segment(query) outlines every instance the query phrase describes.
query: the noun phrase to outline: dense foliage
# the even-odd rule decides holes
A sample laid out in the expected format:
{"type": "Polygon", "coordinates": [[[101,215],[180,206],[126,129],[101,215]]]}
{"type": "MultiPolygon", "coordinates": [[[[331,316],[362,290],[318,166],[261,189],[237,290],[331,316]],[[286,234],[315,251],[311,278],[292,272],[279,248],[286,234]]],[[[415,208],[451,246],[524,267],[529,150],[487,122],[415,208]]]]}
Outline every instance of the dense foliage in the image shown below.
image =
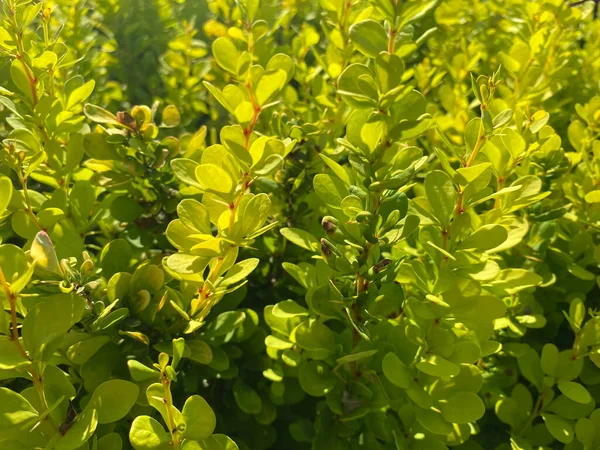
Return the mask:
{"type": "Polygon", "coordinates": [[[297,449],[334,450],[551,449],[592,450],[600,448],[600,262],[600,24],[597,1],[520,0],[3,0],[0,33],[0,326],[0,450],[230,450],[297,449]]]}

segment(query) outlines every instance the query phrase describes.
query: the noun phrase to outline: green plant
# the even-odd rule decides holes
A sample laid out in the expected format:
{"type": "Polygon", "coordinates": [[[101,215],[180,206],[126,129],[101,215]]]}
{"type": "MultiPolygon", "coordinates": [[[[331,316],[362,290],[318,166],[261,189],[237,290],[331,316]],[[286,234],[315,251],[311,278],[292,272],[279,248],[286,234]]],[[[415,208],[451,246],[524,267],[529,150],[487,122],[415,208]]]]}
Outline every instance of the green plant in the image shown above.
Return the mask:
{"type": "Polygon", "coordinates": [[[593,450],[600,444],[600,322],[597,299],[600,289],[600,67],[596,42],[600,33],[594,2],[537,1],[365,0],[64,1],[4,0],[0,33],[0,287],[0,448],[9,450],[380,449],[548,449],[593,450]]]}

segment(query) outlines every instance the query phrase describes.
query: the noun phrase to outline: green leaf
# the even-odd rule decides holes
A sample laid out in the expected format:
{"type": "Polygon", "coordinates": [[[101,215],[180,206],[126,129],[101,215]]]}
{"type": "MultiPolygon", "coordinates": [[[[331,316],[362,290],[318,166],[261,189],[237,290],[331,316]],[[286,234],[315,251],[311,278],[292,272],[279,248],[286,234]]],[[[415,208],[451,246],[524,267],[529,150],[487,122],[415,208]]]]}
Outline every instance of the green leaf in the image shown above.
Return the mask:
{"type": "Polygon", "coordinates": [[[588,418],[583,417],[578,419],[575,425],[575,434],[579,442],[586,446],[591,448],[596,434],[597,433],[595,424],[588,418]]]}
{"type": "Polygon", "coordinates": [[[334,210],[339,210],[342,199],[347,196],[349,192],[345,184],[338,179],[325,174],[317,174],[313,180],[313,186],[316,193],[323,202],[330,208],[334,210]]]}
{"type": "Polygon", "coordinates": [[[444,229],[447,229],[451,218],[457,203],[457,193],[453,183],[449,176],[445,173],[440,171],[433,171],[428,173],[425,179],[425,188],[428,199],[434,214],[444,229]]]}
{"type": "Polygon", "coordinates": [[[190,159],[182,158],[179,158],[172,160],[170,164],[174,174],[181,181],[187,184],[201,189],[203,188],[196,177],[196,169],[199,165],[197,162],[190,159]]]}
{"type": "Polygon", "coordinates": [[[0,218],[4,213],[10,203],[13,191],[12,181],[7,177],[2,175],[0,177],[0,218]]]}
{"type": "Polygon", "coordinates": [[[24,251],[20,248],[12,244],[4,244],[0,246],[0,266],[3,270],[6,281],[11,284],[11,292],[18,292],[26,285],[29,280],[20,283],[20,289],[16,289],[15,286],[20,277],[28,273],[30,266],[28,259],[24,251]]]}
{"type": "Polygon", "coordinates": [[[199,339],[193,339],[186,341],[186,352],[189,348],[189,355],[186,354],[185,356],[190,359],[201,364],[207,365],[211,363],[213,359],[213,353],[210,346],[205,342],[199,339]]]}
{"type": "Polygon", "coordinates": [[[230,103],[225,95],[216,87],[207,81],[203,81],[204,85],[208,90],[216,99],[227,111],[233,115],[235,114],[234,109],[230,103]]]}
{"type": "Polygon", "coordinates": [[[295,228],[281,228],[280,233],[288,240],[296,245],[309,251],[314,252],[318,251],[319,247],[319,241],[311,234],[301,229],[295,228]]]}
{"type": "Polygon", "coordinates": [[[97,123],[106,124],[120,124],[116,116],[108,111],[98,106],[89,103],[84,106],[83,111],[87,118],[97,123]]]}
{"type": "Polygon", "coordinates": [[[83,147],[86,154],[92,158],[100,160],[120,160],[119,155],[114,146],[107,141],[107,135],[100,132],[94,132],[83,135],[83,147]]]}
{"type": "Polygon", "coordinates": [[[527,346],[523,351],[523,353],[517,357],[517,363],[522,376],[529,381],[536,387],[540,387],[542,383],[544,374],[541,365],[541,360],[536,351],[527,346]]]}
{"type": "Polygon", "coordinates": [[[367,351],[359,352],[349,354],[337,359],[336,362],[339,364],[346,364],[364,359],[370,358],[372,356],[377,353],[377,350],[371,350],[367,351]]]}
{"type": "Polygon", "coordinates": [[[201,233],[211,235],[211,231],[210,214],[207,208],[201,203],[196,200],[190,199],[184,199],[177,205],[177,212],[179,217],[185,226],[198,230],[201,233]]]}
{"type": "Polygon", "coordinates": [[[47,298],[33,307],[26,316],[23,326],[23,341],[30,354],[34,359],[46,361],[52,356],[56,346],[73,325],[79,321],[83,314],[85,306],[85,302],[81,296],[70,294],[58,294],[47,298]]]}
{"type": "Polygon", "coordinates": [[[233,385],[233,394],[237,404],[241,410],[248,414],[258,414],[262,408],[262,400],[256,391],[251,387],[239,378],[237,378],[233,385]]]}
{"type": "Polygon", "coordinates": [[[246,317],[245,312],[237,310],[239,311],[229,311],[219,314],[206,328],[204,335],[204,337],[209,338],[224,336],[237,328],[243,323],[246,317]]]}
{"type": "Polygon", "coordinates": [[[94,433],[98,425],[97,412],[95,409],[87,409],[80,415],[72,426],[68,430],[58,441],[56,445],[56,450],[74,450],[78,449],[90,439],[94,433]]]}
{"type": "Polygon", "coordinates": [[[371,108],[375,106],[377,102],[377,99],[365,94],[359,85],[358,80],[362,75],[373,76],[370,70],[367,66],[360,64],[351,64],[341,73],[338,79],[338,94],[341,95],[344,102],[353,107],[360,109],[371,108]]]}
{"type": "Polygon", "coordinates": [[[374,59],[378,56],[380,52],[387,50],[388,40],[387,33],[381,24],[374,20],[369,19],[355,23],[349,28],[349,36],[356,49],[364,55],[370,58],[374,59]]]}
{"type": "Polygon", "coordinates": [[[531,120],[531,124],[529,127],[531,133],[537,133],[545,126],[551,116],[547,112],[540,110],[533,114],[531,120]]]}
{"type": "Polygon", "coordinates": [[[13,391],[5,387],[0,387],[0,430],[7,430],[7,429],[25,422],[38,416],[37,412],[29,402],[24,397],[13,391]]]}
{"type": "Polygon", "coordinates": [[[220,434],[216,434],[199,443],[197,447],[184,445],[183,450],[239,450],[239,448],[235,442],[230,438],[224,435],[220,434]]]}
{"type": "Polygon", "coordinates": [[[32,63],[33,67],[45,70],[53,69],[56,65],[58,61],[58,57],[54,52],[50,51],[44,51],[39,55],[33,58],[32,63]]]}
{"type": "Polygon", "coordinates": [[[460,371],[459,366],[436,354],[430,354],[424,359],[420,361],[416,364],[417,369],[429,375],[437,377],[450,377],[458,375],[460,371]]]}
{"type": "Polygon", "coordinates": [[[32,88],[27,75],[27,69],[31,74],[31,71],[25,64],[21,59],[14,59],[11,64],[10,69],[10,73],[12,80],[17,87],[29,100],[33,100],[32,93],[32,88]]]}
{"type": "Polygon", "coordinates": [[[321,158],[334,173],[337,177],[341,179],[346,185],[350,185],[351,183],[349,176],[345,169],[339,164],[328,157],[321,153],[319,155],[321,158]]]}
{"type": "Polygon", "coordinates": [[[553,437],[560,442],[564,444],[569,444],[573,440],[574,436],[574,432],[573,427],[570,422],[556,415],[544,412],[542,412],[541,415],[545,423],[548,430],[553,437]]]}
{"type": "MultiPolygon", "coordinates": [[[[187,438],[197,440],[205,439],[211,436],[216,426],[216,417],[213,411],[205,400],[200,395],[193,395],[186,400],[183,408],[182,413],[186,425],[184,435],[187,438]]],[[[235,396],[235,387],[234,394],[235,396]]]]}
{"type": "Polygon", "coordinates": [[[42,269],[46,272],[55,275],[62,276],[62,272],[60,268],[54,246],[48,234],[44,231],[40,231],[36,235],[31,246],[30,255],[35,263],[37,269],[42,269]]]}
{"type": "Polygon", "coordinates": [[[382,369],[384,374],[389,381],[395,385],[404,389],[408,388],[413,378],[413,376],[405,364],[392,352],[388,352],[383,359],[382,364],[382,369]]]}
{"type": "Polygon", "coordinates": [[[503,131],[502,141],[507,149],[510,153],[515,160],[525,151],[526,147],[526,143],[522,136],[520,135],[514,130],[510,128],[503,131]]]}
{"type": "Polygon", "coordinates": [[[68,80],[65,84],[65,90],[68,94],[68,98],[66,108],[68,110],[84,102],[92,93],[94,89],[95,85],[95,80],[89,80],[87,83],[83,84],[83,78],[77,76],[68,80]]]}
{"type": "Polygon", "coordinates": [[[181,121],[181,116],[179,111],[176,106],[172,105],[168,105],[162,112],[162,122],[161,126],[167,128],[171,128],[175,127],[179,125],[181,121]]]}
{"type": "Polygon", "coordinates": [[[477,164],[469,167],[462,167],[457,169],[456,171],[460,176],[461,180],[459,180],[461,185],[465,185],[474,181],[490,167],[492,166],[490,162],[477,164]]]}
{"type": "Polygon", "coordinates": [[[289,83],[294,75],[295,69],[295,64],[291,57],[283,53],[278,53],[271,58],[267,64],[266,69],[269,72],[277,70],[281,70],[285,72],[287,76],[286,79],[285,84],[289,83]]]}
{"type": "Polygon", "coordinates": [[[301,365],[299,372],[299,379],[300,385],[305,392],[314,397],[320,397],[325,395],[334,388],[338,380],[333,373],[331,368],[321,361],[310,361],[301,365]]]}
{"type": "Polygon", "coordinates": [[[464,424],[477,421],[485,414],[485,407],[483,402],[478,395],[472,392],[458,392],[447,399],[440,401],[439,408],[444,419],[451,423],[464,424]]]}
{"type": "Polygon", "coordinates": [[[200,184],[205,190],[220,193],[228,194],[235,188],[234,184],[229,173],[222,168],[213,164],[200,164],[195,169],[195,174],[196,178],[200,184]]]}
{"type": "Polygon", "coordinates": [[[559,350],[555,345],[551,343],[546,343],[542,349],[540,363],[543,370],[545,374],[553,376],[556,372],[559,360],[559,350]]]}
{"type": "Polygon", "coordinates": [[[261,76],[256,87],[255,92],[256,99],[259,106],[263,106],[275,97],[284,87],[287,79],[287,74],[282,70],[276,70],[271,72],[267,72],[261,76]]]}
{"type": "Polygon", "coordinates": [[[248,19],[248,20],[251,24],[254,20],[257,13],[259,9],[259,0],[244,0],[241,2],[245,7],[248,19]]]}
{"type": "Polygon", "coordinates": [[[474,249],[480,251],[490,250],[502,244],[508,237],[508,233],[505,227],[498,225],[483,225],[459,244],[459,249],[474,249]]]}
{"type": "Polygon", "coordinates": [[[120,435],[116,433],[110,433],[105,435],[98,439],[97,446],[98,444],[97,450],[122,450],[123,444],[122,440],[120,435]]]}
{"type": "Polygon", "coordinates": [[[235,118],[237,119],[240,124],[245,125],[251,122],[254,115],[254,108],[251,102],[247,101],[243,101],[238,105],[236,107],[234,113],[235,118]]]}
{"type": "Polygon", "coordinates": [[[170,434],[166,432],[160,423],[148,416],[137,416],[133,422],[129,434],[129,439],[131,444],[135,450],[172,450],[171,439],[170,434]]]}
{"type": "Polygon", "coordinates": [[[295,329],[295,338],[298,345],[304,349],[309,350],[324,350],[333,352],[335,345],[335,333],[328,327],[324,324],[316,320],[305,320],[295,329]]]}
{"type": "Polygon", "coordinates": [[[513,111],[511,109],[507,109],[497,114],[493,119],[493,128],[495,129],[500,128],[505,125],[511,120],[513,115],[513,111]]]}
{"type": "Polygon", "coordinates": [[[262,193],[252,197],[240,214],[242,223],[241,232],[243,236],[247,236],[251,233],[257,232],[263,225],[267,219],[271,209],[271,201],[268,195],[264,193],[262,193]]]}
{"type": "Polygon", "coordinates": [[[496,289],[507,292],[509,294],[513,294],[525,289],[541,284],[543,280],[541,276],[533,272],[523,269],[503,269],[498,275],[495,280],[490,283],[493,288],[496,289]]]}
{"type": "Polygon", "coordinates": [[[152,379],[156,380],[159,376],[159,372],[156,370],[151,368],[144,365],[138,361],[134,360],[128,360],[127,363],[129,371],[131,378],[135,381],[144,381],[152,379]]]}
{"type": "Polygon", "coordinates": [[[105,424],[119,421],[127,414],[137,401],[139,390],[138,386],[130,382],[123,380],[110,380],[103,383],[95,389],[93,394],[85,410],[93,409],[97,410],[97,419],[99,424],[105,424]]]}
{"type": "Polygon", "coordinates": [[[234,265],[228,270],[226,275],[223,280],[222,285],[227,286],[238,283],[244,280],[251,273],[252,273],[259,263],[259,259],[255,258],[252,258],[238,262],[234,265]]]}
{"type": "Polygon", "coordinates": [[[401,28],[405,25],[409,23],[417,20],[423,17],[440,3],[440,0],[424,0],[417,2],[408,2],[403,5],[400,16],[401,20],[399,26],[401,28]]]}
{"type": "Polygon", "coordinates": [[[0,335],[0,370],[11,370],[23,368],[31,362],[23,355],[19,349],[18,344],[9,337],[0,335]]]}
{"type": "Polygon", "coordinates": [[[558,388],[565,396],[574,401],[578,403],[584,404],[588,404],[592,399],[591,395],[585,387],[578,383],[570,381],[558,381],[558,388]]]}
{"type": "Polygon", "coordinates": [[[354,195],[350,195],[343,198],[340,207],[343,213],[348,217],[352,219],[356,217],[358,213],[363,212],[364,208],[362,200],[358,197],[354,195]]]}
{"type": "Polygon", "coordinates": [[[309,316],[309,311],[305,308],[300,305],[296,302],[292,300],[285,300],[287,301],[280,302],[275,305],[272,310],[272,314],[276,317],[285,319],[294,317],[309,316]]]}
{"type": "Polygon", "coordinates": [[[587,192],[585,195],[585,201],[588,203],[592,204],[596,203],[600,203],[600,190],[592,190],[594,191],[587,192]]]}
{"type": "Polygon", "coordinates": [[[224,37],[220,37],[213,42],[212,47],[213,55],[221,68],[233,74],[237,74],[237,66],[240,54],[233,42],[229,39],[224,37]]]}
{"type": "MultiPolygon", "coordinates": [[[[103,274],[107,279],[111,279],[117,272],[126,272],[129,268],[132,255],[132,249],[125,239],[114,239],[104,246],[100,254],[99,262],[103,274]]],[[[119,296],[118,298],[123,298],[123,296],[119,296]]]]}

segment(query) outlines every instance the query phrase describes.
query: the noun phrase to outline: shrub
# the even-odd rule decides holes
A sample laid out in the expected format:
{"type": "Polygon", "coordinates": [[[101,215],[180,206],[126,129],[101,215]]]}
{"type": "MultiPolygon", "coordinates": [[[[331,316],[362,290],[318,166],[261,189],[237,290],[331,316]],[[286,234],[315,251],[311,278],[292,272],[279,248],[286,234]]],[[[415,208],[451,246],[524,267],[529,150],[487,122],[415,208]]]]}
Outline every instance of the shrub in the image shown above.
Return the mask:
{"type": "Polygon", "coordinates": [[[600,442],[600,316],[600,66],[598,2],[417,0],[197,1],[3,0],[0,48],[2,55],[0,186],[0,448],[73,450],[364,449],[596,449],[600,442]]]}

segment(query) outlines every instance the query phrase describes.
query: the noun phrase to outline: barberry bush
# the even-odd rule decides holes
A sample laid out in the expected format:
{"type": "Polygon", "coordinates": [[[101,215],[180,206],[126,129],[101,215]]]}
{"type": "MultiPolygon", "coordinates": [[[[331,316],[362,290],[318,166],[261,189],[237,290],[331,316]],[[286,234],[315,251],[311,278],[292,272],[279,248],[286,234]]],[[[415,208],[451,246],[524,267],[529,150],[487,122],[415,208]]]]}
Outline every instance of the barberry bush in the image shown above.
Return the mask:
{"type": "Polygon", "coordinates": [[[446,450],[596,450],[600,444],[600,291],[600,25],[598,0],[2,0],[0,43],[0,450],[446,450]]]}

